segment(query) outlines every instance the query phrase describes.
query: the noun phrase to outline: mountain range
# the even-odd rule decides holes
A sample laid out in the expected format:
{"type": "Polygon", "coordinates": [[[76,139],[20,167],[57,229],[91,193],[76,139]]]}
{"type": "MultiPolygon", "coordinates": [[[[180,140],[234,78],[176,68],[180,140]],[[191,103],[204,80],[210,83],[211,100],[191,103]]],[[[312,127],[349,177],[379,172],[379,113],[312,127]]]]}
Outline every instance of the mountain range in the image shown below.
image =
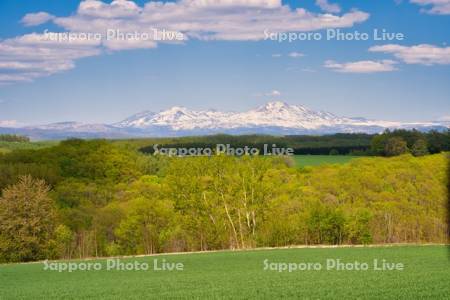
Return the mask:
{"type": "Polygon", "coordinates": [[[341,117],[325,111],[315,111],[300,105],[291,105],[279,101],[275,101],[244,112],[226,112],[214,110],[194,110],[177,106],[158,112],[145,111],[131,116],[124,120],[113,124],[87,124],[76,122],[64,122],[33,126],[1,126],[7,122],[0,122],[0,133],[17,134],[26,135],[35,140],[50,139],[62,139],[71,137],[88,138],[160,137],[167,136],[204,135],[221,133],[232,134],[262,134],[285,135],[301,134],[318,135],[338,133],[378,133],[388,129],[415,129],[423,131],[436,130],[444,130],[450,127],[450,122],[446,121],[436,122],[419,122],[411,123],[375,120],[361,118],[341,117]]]}

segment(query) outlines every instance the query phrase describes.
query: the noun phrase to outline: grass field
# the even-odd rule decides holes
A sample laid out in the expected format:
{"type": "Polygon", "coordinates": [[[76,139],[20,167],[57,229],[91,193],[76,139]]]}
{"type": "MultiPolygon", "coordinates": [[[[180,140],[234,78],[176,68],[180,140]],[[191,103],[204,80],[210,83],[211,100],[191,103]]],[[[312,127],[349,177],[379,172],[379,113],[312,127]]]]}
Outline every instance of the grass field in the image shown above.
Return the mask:
{"type": "Polygon", "coordinates": [[[147,262],[150,266],[149,271],[106,271],[106,260],[95,261],[105,265],[104,269],[97,271],[83,271],[63,272],[43,270],[43,263],[8,265],[0,265],[0,299],[186,299],[277,299],[281,298],[304,299],[424,299],[447,299],[450,294],[450,286],[448,282],[450,275],[449,252],[446,246],[395,246],[391,247],[339,248],[316,248],[263,250],[239,252],[223,252],[145,257],[123,259],[123,261],[132,261],[147,262]],[[265,258],[271,263],[284,263],[319,262],[325,267],[321,270],[283,272],[263,270],[265,258]],[[343,262],[366,262],[370,266],[368,271],[326,270],[326,259],[339,259],[343,262]],[[374,271],[372,265],[374,258],[404,264],[404,271],[374,271]],[[153,271],[153,259],[184,264],[184,271],[153,271]]]}
{"type": "Polygon", "coordinates": [[[314,166],[322,165],[327,164],[341,164],[346,163],[352,160],[353,159],[358,158],[361,156],[339,155],[296,155],[293,157],[297,166],[297,167],[314,166]]]}

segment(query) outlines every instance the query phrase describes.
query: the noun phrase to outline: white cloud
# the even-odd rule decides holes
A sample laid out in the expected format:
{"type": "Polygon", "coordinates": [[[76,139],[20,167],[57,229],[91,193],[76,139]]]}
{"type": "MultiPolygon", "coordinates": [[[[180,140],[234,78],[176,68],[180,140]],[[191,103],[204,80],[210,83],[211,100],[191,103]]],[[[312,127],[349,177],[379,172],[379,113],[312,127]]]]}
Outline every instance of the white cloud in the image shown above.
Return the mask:
{"type": "Polygon", "coordinates": [[[124,33],[147,32],[155,29],[182,34],[185,39],[237,41],[236,40],[252,41],[263,40],[266,36],[265,29],[273,33],[288,32],[312,31],[330,28],[346,28],[365,21],[369,18],[369,14],[358,10],[352,10],[341,15],[314,13],[302,8],[292,8],[288,5],[283,5],[281,0],[180,0],[173,2],[150,1],[141,7],[133,1],[115,0],[110,3],[94,0],[81,1],[76,12],[66,17],[53,16],[45,12],[32,13],[24,16],[21,22],[26,26],[38,25],[50,21],[72,34],[83,33],[97,34],[101,36],[101,40],[88,40],[80,39],[60,41],[53,41],[44,38],[44,34],[34,33],[0,41],[0,84],[24,81],[31,81],[36,78],[68,70],[74,67],[77,59],[101,54],[108,50],[114,51],[145,48],[155,48],[160,43],[180,43],[182,42],[153,39],[121,39],[105,40],[108,29],[119,30],[124,33]]]}
{"type": "Polygon", "coordinates": [[[277,58],[282,57],[282,54],[276,53],[274,54],[272,54],[273,59],[274,58],[277,58]]]}
{"type": "Polygon", "coordinates": [[[36,13],[31,13],[27,14],[22,18],[21,23],[25,25],[26,26],[34,26],[46,23],[54,18],[54,16],[45,12],[40,12],[36,13]]]}
{"type": "Polygon", "coordinates": [[[450,0],[410,0],[411,3],[417,4],[424,7],[426,7],[421,10],[424,12],[431,14],[447,15],[450,14],[450,0]]]}
{"type": "Polygon", "coordinates": [[[374,61],[370,60],[343,63],[339,63],[329,60],[325,62],[324,66],[337,72],[346,73],[369,73],[388,72],[396,70],[395,66],[396,62],[391,60],[374,61]]]}
{"type": "Polygon", "coordinates": [[[70,31],[88,31],[104,32],[109,28],[119,28],[124,31],[132,32],[148,28],[157,28],[182,32],[188,37],[203,40],[261,40],[265,38],[264,29],[274,33],[293,31],[310,31],[328,28],[337,28],[350,27],[357,23],[363,22],[368,19],[369,14],[355,10],[346,13],[341,16],[330,14],[318,14],[310,12],[302,8],[293,9],[287,5],[282,5],[281,0],[181,0],[174,2],[164,2],[154,1],[148,2],[142,7],[137,6],[134,2],[126,1],[114,1],[110,4],[94,0],[81,2],[76,14],[68,17],[54,18],[54,23],[70,31]]]}
{"type": "Polygon", "coordinates": [[[311,68],[302,68],[301,71],[303,72],[314,73],[317,71],[311,68]]]}
{"type": "Polygon", "coordinates": [[[184,0],[183,2],[196,6],[205,6],[209,7],[213,6],[222,7],[266,7],[270,8],[275,7],[279,7],[282,5],[281,0],[184,0]]]}
{"type": "Polygon", "coordinates": [[[270,91],[271,92],[265,94],[265,96],[270,97],[276,97],[281,96],[281,92],[277,90],[274,90],[270,91]]]}
{"type": "Polygon", "coordinates": [[[22,126],[23,124],[20,123],[15,120],[0,120],[0,127],[7,128],[13,128],[22,126]]]}
{"type": "Polygon", "coordinates": [[[307,67],[302,68],[298,67],[290,66],[291,67],[287,67],[285,70],[289,72],[302,72],[315,73],[316,71],[317,70],[307,67]]]}
{"type": "Polygon", "coordinates": [[[8,84],[18,82],[27,82],[40,77],[47,76],[74,68],[75,64],[75,60],[85,57],[99,55],[102,51],[98,48],[99,42],[78,40],[59,42],[55,40],[49,40],[47,35],[33,33],[18,37],[4,40],[0,42],[0,84],[8,84]]]}
{"type": "Polygon", "coordinates": [[[324,11],[328,13],[340,13],[341,9],[339,5],[337,4],[332,4],[327,1],[329,0],[316,0],[316,5],[318,6],[324,11]]]}
{"type": "Polygon", "coordinates": [[[118,51],[119,50],[141,49],[146,49],[155,48],[157,47],[157,43],[153,40],[126,39],[123,40],[119,39],[114,39],[110,40],[107,40],[103,41],[103,45],[109,49],[118,51]]]}
{"type": "Polygon", "coordinates": [[[291,52],[287,55],[292,58],[296,58],[303,57],[304,55],[303,53],[297,52],[291,52]]]}
{"type": "Polygon", "coordinates": [[[380,52],[393,54],[397,58],[402,60],[408,64],[420,64],[427,65],[444,64],[450,64],[450,47],[440,47],[432,45],[427,44],[423,44],[412,46],[404,46],[393,44],[388,44],[386,45],[370,47],[369,51],[376,52],[380,52]]]}
{"type": "Polygon", "coordinates": [[[135,2],[131,1],[121,0],[114,0],[109,4],[99,1],[93,0],[95,1],[82,1],[79,6],[77,11],[77,15],[86,17],[110,19],[119,18],[136,17],[142,10],[142,8],[138,6],[135,2]]]}

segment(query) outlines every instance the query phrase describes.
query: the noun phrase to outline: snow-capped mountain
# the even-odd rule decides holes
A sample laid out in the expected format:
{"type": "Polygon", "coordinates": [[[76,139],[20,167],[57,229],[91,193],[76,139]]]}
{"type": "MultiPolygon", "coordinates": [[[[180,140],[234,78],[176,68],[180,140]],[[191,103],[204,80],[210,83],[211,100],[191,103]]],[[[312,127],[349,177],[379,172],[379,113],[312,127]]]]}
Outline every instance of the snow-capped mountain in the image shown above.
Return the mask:
{"type": "Polygon", "coordinates": [[[324,126],[331,126],[337,124],[349,123],[349,119],[340,118],[330,113],[324,112],[316,112],[307,108],[302,106],[292,105],[277,101],[268,103],[255,109],[244,112],[223,112],[212,110],[206,110],[196,111],[181,107],[176,106],[158,113],[147,112],[138,114],[114,125],[121,128],[134,128],[143,129],[156,126],[168,126],[175,130],[216,129],[228,129],[250,127],[271,127],[292,128],[315,129],[324,126]]]}
{"type": "Polygon", "coordinates": [[[387,128],[412,128],[425,129],[443,126],[442,122],[414,123],[407,123],[372,120],[361,118],[352,118],[340,117],[328,112],[320,111],[315,111],[300,105],[291,105],[279,101],[275,101],[245,112],[223,112],[212,110],[202,110],[198,111],[176,106],[158,113],[148,112],[141,113],[113,125],[119,128],[130,128],[138,130],[146,130],[159,128],[165,131],[169,130],[176,135],[177,132],[183,134],[189,131],[203,133],[213,132],[240,133],[244,132],[281,134],[290,133],[294,134],[313,133],[317,134],[343,132],[380,132],[387,128]]]}
{"type": "Polygon", "coordinates": [[[10,133],[25,134],[35,139],[57,139],[71,137],[96,138],[102,137],[111,138],[155,136],[170,136],[199,135],[220,133],[237,134],[324,134],[357,132],[372,133],[381,132],[387,128],[392,129],[398,128],[409,129],[413,128],[425,131],[433,129],[442,130],[449,128],[450,122],[432,122],[408,123],[341,117],[328,112],[320,111],[315,111],[300,105],[290,105],[278,100],[244,112],[225,112],[213,110],[192,110],[184,107],[176,106],[159,112],[145,111],[131,116],[120,122],[112,124],[86,124],[75,122],[66,122],[16,128],[0,128],[0,133],[10,133]]]}
{"type": "Polygon", "coordinates": [[[29,126],[23,128],[26,128],[36,130],[63,130],[75,132],[79,132],[83,131],[88,132],[97,132],[114,130],[115,128],[109,125],[99,124],[86,124],[78,122],[60,122],[58,123],[53,123],[45,125],[29,126]]]}
{"type": "Polygon", "coordinates": [[[168,126],[175,130],[189,130],[197,128],[217,128],[217,125],[221,123],[222,120],[226,120],[232,113],[217,112],[213,110],[199,111],[190,110],[184,107],[175,106],[167,110],[162,111],[158,113],[148,112],[139,113],[133,116],[128,118],[121,122],[114,124],[114,126],[121,128],[131,128],[144,129],[156,126],[168,126]]]}

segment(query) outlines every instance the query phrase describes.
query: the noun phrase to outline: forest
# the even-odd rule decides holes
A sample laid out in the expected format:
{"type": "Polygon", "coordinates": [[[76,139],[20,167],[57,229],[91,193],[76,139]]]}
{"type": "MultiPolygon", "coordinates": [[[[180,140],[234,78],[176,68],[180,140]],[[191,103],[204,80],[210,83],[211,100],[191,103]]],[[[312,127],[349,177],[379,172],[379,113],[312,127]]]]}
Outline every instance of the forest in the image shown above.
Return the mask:
{"type": "Polygon", "coordinates": [[[449,130],[443,132],[437,131],[422,132],[415,130],[406,130],[399,129],[395,130],[387,130],[381,134],[347,133],[342,133],[327,135],[316,136],[312,135],[294,135],[280,136],[258,135],[243,135],[239,136],[225,135],[219,135],[192,137],[164,138],[129,140],[130,144],[140,147],[140,151],[151,154],[154,152],[153,145],[158,144],[164,145],[168,148],[179,148],[183,147],[194,148],[214,148],[218,144],[229,144],[235,148],[246,146],[250,146],[261,150],[262,151],[264,144],[270,145],[275,144],[279,147],[292,148],[295,155],[347,155],[370,156],[374,155],[379,156],[389,156],[401,154],[408,152],[421,154],[436,153],[444,151],[450,151],[450,135],[449,130]],[[401,144],[396,146],[398,152],[391,155],[390,151],[385,149],[387,144],[397,144],[401,144]]]}
{"type": "Polygon", "coordinates": [[[138,150],[148,145],[148,141],[66,140],[50,147],[39,149],[16,150],[0,155],[0,262],[32,261],[49,258],[76,258],[224,249],[241,249],[270,246],[329,244],[446,243],[449,232],[447,222],[448,194],[448,152],[436,153],[447,149],[445,134],[438,136],[438,143],[426,135],[401,136],[388,132],[370,141],[372,150],[378,149],[380,156],[362,157],[341,165],[293,168],[289,157],[235,156],[217,155],[205,157],[188,157],[180,158],[146,154],[138,150]]]}

